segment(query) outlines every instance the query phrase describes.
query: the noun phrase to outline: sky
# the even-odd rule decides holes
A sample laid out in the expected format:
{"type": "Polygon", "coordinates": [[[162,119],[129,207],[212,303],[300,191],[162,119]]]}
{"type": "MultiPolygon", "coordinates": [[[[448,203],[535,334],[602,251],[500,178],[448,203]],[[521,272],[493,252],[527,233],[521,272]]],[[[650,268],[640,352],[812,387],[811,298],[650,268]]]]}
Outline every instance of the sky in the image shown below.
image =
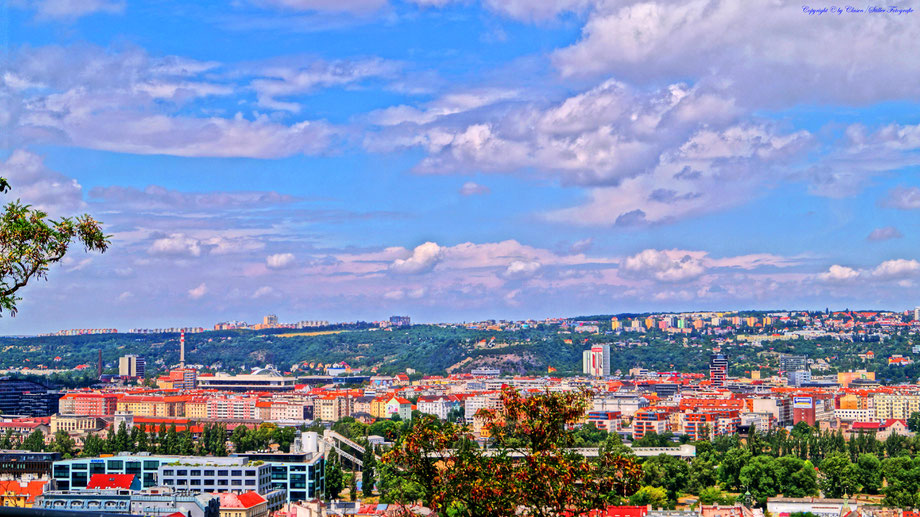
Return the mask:
{"type": "Polygon", "coordinates": [[[920,304],[920,225],[920,53],[920,12],[842,12],[780,0],[250,0],[184,2],[115,0],[9,0],[0,9],[0,173],[13,187],[4,200],[21,199],[57,217],[88,213],[102,221],[112,243],[105,254],[87,254],[76,245],[44,280],[22,289],[18,315],[0,317],[0,334],[27,334],[73,328],[204,326],[227,320],[257,321],[272,312],[283,322],[378,320],[400,313],[422,322],[532,318],[640,311],[861,308],[905,310],[920,304]]]}

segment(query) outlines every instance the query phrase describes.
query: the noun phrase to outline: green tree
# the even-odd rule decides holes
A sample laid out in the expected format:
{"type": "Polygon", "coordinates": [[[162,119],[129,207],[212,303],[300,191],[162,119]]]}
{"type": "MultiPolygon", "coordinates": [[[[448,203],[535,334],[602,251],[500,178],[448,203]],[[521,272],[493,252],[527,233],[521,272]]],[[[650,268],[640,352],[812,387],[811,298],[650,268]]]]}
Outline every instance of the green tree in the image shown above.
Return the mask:
{"type": "Polygon", "coordinates": [[[51,446],[51,451],[60,453],[64,459],[68,459],[74,456],[75,452],[75,442],[66,431],[61,430],[55,433],[51,446]]]}
{"type": "Polygon", "coordinates": [[[920,412],[914,412],[909,415],[907,422],[908,427],[911,432],[916,432],[920,431],[920,412]]]}
{"type": "Polygon", "coordinates": [[[356,480],[357,476],[353,471],[350,476],[349,482],[348,487],[349,485],[349,501],[356,501],[357,495],[357,484],[356,480]]]}
{"type": "Polygon", "coordinates": [[[362,492],[365,497],[370,497],[373,493],[375,481],[377,461],[372,445],[368,444],[366,447],[362,460],[363,465],[362,476],[362,492]]]}
{"type": "Polygon", "coordinates": [[[856,462],[858,483],[863,487],[863,491],[870,494],[878,494],[882,484],[882,477],[881,462],[875,454],[866,453],[859,455],[856,462]]]}
{"type": "MultiPolygon", "coordinates": [[[[86,250],[104,252],[109,244],[108,237],[104,235],[98,222],[87,214],[72,218],[50,219],[46,213],[16,201],[6,204],[0,217],[0,313],[6,311],[14,315],[17,311],[17,291],[34,279],[46,278],[49,266],[62,260],[74,241],[81,242],[86,250]]],[[[6,178],[0,178],[0,192],[5,193],[11,189],[6,178]]]]}
{"type": "Polygon", "coordinates": [[[765,506],[767,497],[773,497],[782,491],[782,470],[774,458],[766,455],[761,455],[751,458],[747,464],[742,467],[739,476],[740,483],[752,496],[759,506],[765,506]]]}
{"type": "Polygon", "coordinates": [[[26,438],[21,442],[19,449],[26,450],[33,452],[39,452],[43,451],[45,447],[44,438],[44,434],[39,430],[35,430],[26,438]]]}
{"type": "Polygon", "coordinates": [[[650,486],[644,486],[629,497],[629,504],[637,506],[650,506],[653,508],[668,508],[668,499],[666,490],[660,487],[650,486]]]}
{"type": "Polygon", "coordinates": [[[828,497],[837,498],[841,497],[846,494],[853,494],[859,491],[860,487],[859,480],[859,473],[857,467],[851,462],[846,454],[842,453],[834,453],[823,460],[819,466],[822,476],[819,484],[822,490],[828,497]]]}
{"type": "Polygon", "coordinates": [[[689,467],[686,462],[676,457],[664,454],[649,458],[642,464],[643,478],[643,484],[651,486],[659,486],[665,489],[669,500],[676,501],[680,491],[687,488],[689,477],[689,467]]]}
{"type": "Polygon", "coordinates": [[[325,481],[326,499],[337,499],[340,493],[344,490],[345,484],[344,476],[337,453],[333,450],[326,459],[325,474],[325,481]]]}
{"type": "Polygon", "coordinates": [[[87,457],[97,457],[105,451],[105,441],[97,435],[91,433],[85,438],[81,455],[87,457]]]}

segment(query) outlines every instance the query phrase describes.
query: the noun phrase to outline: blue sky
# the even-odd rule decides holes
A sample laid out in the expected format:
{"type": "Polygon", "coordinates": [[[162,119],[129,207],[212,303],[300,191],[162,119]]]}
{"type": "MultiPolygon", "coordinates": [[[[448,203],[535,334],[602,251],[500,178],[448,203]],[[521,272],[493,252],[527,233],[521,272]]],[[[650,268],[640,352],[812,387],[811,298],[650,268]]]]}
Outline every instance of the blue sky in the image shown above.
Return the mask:
{"type": "Polygon", "coordinates": [[[0,318],[0,333],[22,334],[70,328],[200,325],[277,313],[282,321],[379,319],[404,313],[424,322],[656,310],[855,307],[905,309],[917,305],[920,140],[918,14],[808,15],[801,6],[761,0],[741,4],[726,0],[407,0],[238,0],[230,3],[109,0],[14,0],[2,8],[5,35],[0,78],[0,171],[13,185],[11,194],[60,216],[89,212],[105,223],[113,248],[101,256],[74,251],[45,281],[26,287],[18,316],[0,318]]]}

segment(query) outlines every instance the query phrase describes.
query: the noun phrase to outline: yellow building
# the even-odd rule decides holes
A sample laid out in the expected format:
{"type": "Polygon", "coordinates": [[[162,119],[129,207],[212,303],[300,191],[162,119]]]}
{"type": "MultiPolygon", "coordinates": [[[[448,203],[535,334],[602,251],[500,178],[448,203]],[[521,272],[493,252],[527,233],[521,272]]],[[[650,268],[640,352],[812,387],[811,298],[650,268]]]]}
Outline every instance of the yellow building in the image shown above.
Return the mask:
{"type": "Polygon", "coordinates": [[[384,397],[377,397],[371,402],[370,411],[371,415],[377,418],[386,418],[386,406],[389,399],[384,397]]]}
{"type": "Polygon", "coordinates": [[[876,420],[899,419],[905,419],[909,418],[911,414],[920,410],[920,396],[916,395],[890,394],[876,394],[873,400],[876,420]]]}
{"type": "Polygon", "coordinates": [[[207,418],[207,397],[191,397],[185,404],[185,417],[192,419],[202,419],[207,418]]]}
{"type": "Polygon", "coordinates": [[[615,331],[615,330],[619,329],[620,325],[620,323],[616,317],[611,318],[611,329],[615,331]]]}
{"type": "Polygon", "coordinates": [[[6,507],[27,508],[32,508],[36,497],[42,494],[48,481],[44,480],[32,480],[22,485],[18,480],[0,480],[0,506],[6,507]]]}
{"type": "Polygon", "coordinates": [[[844,388],[848,387],[851,382],[858,379],[863,380],[875,380],[875,372],[869,372],[862,370],[864,371],[846,372],[839,372],[837,375],[837,382],[844,388]]]}

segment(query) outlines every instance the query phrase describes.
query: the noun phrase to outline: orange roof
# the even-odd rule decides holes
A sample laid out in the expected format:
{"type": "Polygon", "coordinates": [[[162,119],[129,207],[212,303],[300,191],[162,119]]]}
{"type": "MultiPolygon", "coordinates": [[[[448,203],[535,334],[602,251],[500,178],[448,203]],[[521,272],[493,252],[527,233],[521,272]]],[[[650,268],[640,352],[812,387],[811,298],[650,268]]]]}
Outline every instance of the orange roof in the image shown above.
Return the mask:
{"type": "Polygon", "coordinates": [[[48,481],[44,480],[32,480],[23,485],[18,480],[2,480],[0,483],[0,492],[22,496],[27,496],[27,502],[34,502],[35,498],[43,493],[44,488],[48,481]]]}

